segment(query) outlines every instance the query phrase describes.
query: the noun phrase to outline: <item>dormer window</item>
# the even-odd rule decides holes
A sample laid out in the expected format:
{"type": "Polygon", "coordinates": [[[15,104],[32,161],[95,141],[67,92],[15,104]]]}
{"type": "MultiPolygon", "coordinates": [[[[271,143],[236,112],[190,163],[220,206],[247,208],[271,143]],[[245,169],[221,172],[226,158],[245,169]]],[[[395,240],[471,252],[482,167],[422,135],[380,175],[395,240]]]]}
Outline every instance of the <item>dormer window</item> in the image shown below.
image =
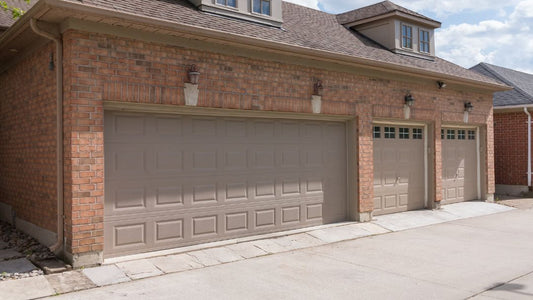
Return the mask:
{"type": "Polygon", "coordinates": [[[236,7],[237,3],[236,5],[236,0],[216,0],[216,2],[217,4],[231,7],[236,7]]]}
{"type": "Polygon", "coordinates": [[[422,52],[426,53],[430,53],[430,35],[429,31],[423,30],[421,29],[419,32],[419,51],[422,52]]]}
{"type": "Polygon", "coordinates": [[[405,48],[412,49],[413,47],[413,42],[412,44],[413,36],[413,30],[412,26],[407,25],[403,24],[405,25],[402,25],[402,47],[405,48]]]}
{"type": "Polygon", "coordinates": [[[256,13],[267,15],[271,15],[271,1],[269,0],[253,0],[253,12],[256,13]]]}

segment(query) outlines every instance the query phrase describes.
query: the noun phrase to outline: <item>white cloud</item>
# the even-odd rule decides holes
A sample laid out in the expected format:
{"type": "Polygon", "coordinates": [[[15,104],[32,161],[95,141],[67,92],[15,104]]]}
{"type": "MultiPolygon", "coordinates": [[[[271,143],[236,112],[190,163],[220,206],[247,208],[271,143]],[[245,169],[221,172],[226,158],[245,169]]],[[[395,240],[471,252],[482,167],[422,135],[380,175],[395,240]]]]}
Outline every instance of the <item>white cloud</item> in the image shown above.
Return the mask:
{"type": "Polygon", "coordinates": [[[317,0],[285,0],[285,1],[294,3],[311,8],[319,10],[318,5],[319,1],[317,0]]]}
{"type": "Polygon", "coordinates": [[[453,25],[442,29],[436,34],[437,50],[437,55],[467,68],[480,62],[484,62],[533,73],[533,29],[527,24],[533,24],[533,0],[525,0],[517,4],[513,12],[505,20],[487,20],[474,24],[465,24],[453,25]]]}

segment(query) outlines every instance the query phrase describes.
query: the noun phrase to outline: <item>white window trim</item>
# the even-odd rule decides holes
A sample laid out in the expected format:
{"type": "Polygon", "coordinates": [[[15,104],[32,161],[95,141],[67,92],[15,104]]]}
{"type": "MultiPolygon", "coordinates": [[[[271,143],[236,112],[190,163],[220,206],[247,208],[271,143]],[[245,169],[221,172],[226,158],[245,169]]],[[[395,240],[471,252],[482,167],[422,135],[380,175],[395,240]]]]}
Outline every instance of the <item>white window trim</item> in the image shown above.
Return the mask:
{"type": "Polygon", "coordinates": [[[431,30],[425,28],[419,27],[418,30],[418,42],[417,46],[418,48],[418,52],[422,53],[423,54],[431,54],[432,51],[431,46],[431,30]],[[427,40],[428,47],[428,51],[426,52],[421,50],[420,47],[421,39],[420,39],[422,30],[428,33],[428,42],[427,40]]]}
{"type": "Polygon", "coordinates": [[[411,25],[413,24],[404,23],[400,23],[400,44],[401,48],[410,51],[414,51],[415,42],[415,38],[413,34],[415,31],[415,26],[411,25]],[[411,28],[411,48],[407,47],[404,47],[404,43],[403,38],[404,38],[403,31],[403,27],[406,26],[407,26],[411,28]]]}

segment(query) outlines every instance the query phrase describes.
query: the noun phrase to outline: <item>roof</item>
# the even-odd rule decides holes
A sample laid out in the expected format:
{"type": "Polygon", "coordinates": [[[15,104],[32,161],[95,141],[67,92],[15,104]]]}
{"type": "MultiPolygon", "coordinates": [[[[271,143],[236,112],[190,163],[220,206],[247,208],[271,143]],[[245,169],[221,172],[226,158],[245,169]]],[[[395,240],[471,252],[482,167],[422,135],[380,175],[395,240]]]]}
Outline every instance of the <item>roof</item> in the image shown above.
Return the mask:
{"type": "Polygon", "coordinates": [[[416,12],[395,4],[389,1],[385,1],[357,9],[336,15],[340,24],[345,24],[366,19],[388,14],[395,12],[400,12],[419,18],[440,24],[441,23],[416,12]]]}
{"type": "MultiPolygon", "coordinates": [[[[186,0],[152,0],[148,6],[145,0],[69,0],[40,0],[19,22],[27,22],[31,15],[39,9],[57,6],[65,7],[80,12],[75,16],[82,18],[91,13],[105,15],[112,15],[114,19],[127,18],[132,22],[154,22],[168,24],[169,28],[177,28],[204,35],[222,37],[228,41],[237,40],[241,43],[254,43],[262,48],[281,49],[301,53],[311,53],[316,56],[338,59],[340,63],[347,61],[359,64],[363,67],[369,66],[398,72],[428,76],[438,79],[454,80],[458,82],[466,82],[487,88],[499,90],[505,89],[500,82],[471,71],[442,59],[427,60],[394,53],[358,33],[339,24],[336,15],[286,2],[282,3],[284,23],[281,28],[256,23],[202,12],[186,0]]],[[[64,18],[69,17],[64,8],[59,15],[64,18]]],[[[9,30],[5,34],[18,34],[16,30],[9,30]]],[[[0,49],[4,39],[0,35],[0,49]]],[[[7,35],[4,40],[9,41],[7,35]]]]}
{"type": "Polygon", "coordinates": [[[514,88],[511,90],[494,93],[493,101],[495,107],[522,105],[529,105],[533,104],[533,74],[526,73],[506,68],[485,63],[481,63],[469,69],[497,80],[514,88]]]}
{"type": "MultiPolygon", "coordinates": [[[[12,16],[11,12],[7,12],[3,10],[0,10],[0,31],[5,29],[11,26],[15,21],[12,16]]],[[[23,11],[27,11],[37,0],[32,0],[29,4],[22,0],[3,0],[1,1],[5,1],[8,6],[15,7],[22,9],[23,11]]]]}

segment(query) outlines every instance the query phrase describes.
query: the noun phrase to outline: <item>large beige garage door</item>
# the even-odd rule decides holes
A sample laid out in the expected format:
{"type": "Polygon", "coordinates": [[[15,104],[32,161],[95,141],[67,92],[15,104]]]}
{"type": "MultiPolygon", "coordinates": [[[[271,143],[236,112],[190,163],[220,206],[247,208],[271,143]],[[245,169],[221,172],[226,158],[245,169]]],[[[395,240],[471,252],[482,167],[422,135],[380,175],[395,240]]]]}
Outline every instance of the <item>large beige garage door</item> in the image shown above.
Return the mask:
{"type": "Polygon", "coordinates": [[[416,127],[389,125],[375,125],[373,129],[374,177],[374,215],[384,214],[424,208],[425,205],[424,198],[425,191],[424,186],[424,133],[422,127],[416,127]]]}
{"type": "Polygon", "coordinates": [[[105,111],[105,182],[104,255],[108,257],[168,248],[236,237],[346,220],[346,148],[344,123],[296,120],[209,117],[122,113],[105,111]]]}
{"type": "Polygon", "coordinates": [[[441,132],[442,146],[442,178],[443,204],[447,204],[452,203],[477,199],[477,157],[476,132],[474,129],[448,128],[443,128],[441,132]]]}

